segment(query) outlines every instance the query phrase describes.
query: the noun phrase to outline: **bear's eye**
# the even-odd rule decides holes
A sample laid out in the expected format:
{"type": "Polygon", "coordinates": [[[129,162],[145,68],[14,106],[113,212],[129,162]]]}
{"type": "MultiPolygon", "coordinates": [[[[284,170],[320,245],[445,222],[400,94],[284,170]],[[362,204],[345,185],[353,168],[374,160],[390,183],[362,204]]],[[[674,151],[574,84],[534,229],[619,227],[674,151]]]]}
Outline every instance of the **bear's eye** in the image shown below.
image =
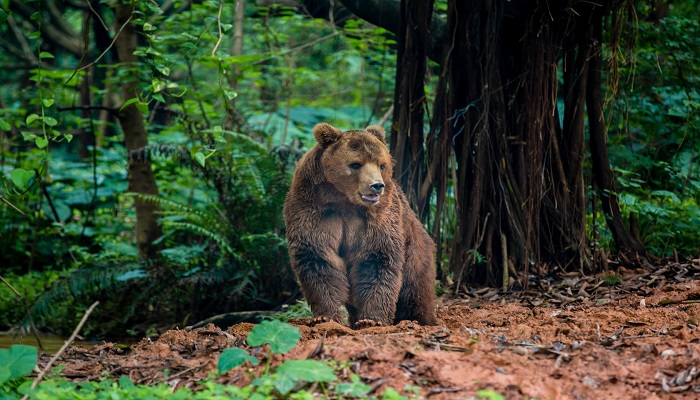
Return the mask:
{"type": "Polygon", "coordinates": [[[360,169],[362,165],[360,163],[357,162],[349,164],[349,167],[354,170],[356,170],[360,169]]]}
{"type": "Polygon", "coordinates": [[[380,170],[384,171],[386,168],[386,164],[381,164],[380,166],[380,170]]]}

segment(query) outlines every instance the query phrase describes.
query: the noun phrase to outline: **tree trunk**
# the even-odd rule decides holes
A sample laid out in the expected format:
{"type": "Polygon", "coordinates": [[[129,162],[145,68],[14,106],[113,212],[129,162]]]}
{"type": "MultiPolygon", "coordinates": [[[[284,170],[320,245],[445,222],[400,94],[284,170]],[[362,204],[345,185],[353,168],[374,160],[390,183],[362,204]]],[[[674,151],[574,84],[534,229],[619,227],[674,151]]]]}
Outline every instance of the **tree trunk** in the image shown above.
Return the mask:
{"type": "MultiPolygon", "coordinates": [[[[116,22],[119,27],[124,26],[123,30],[115,39],[115,45],[122,68],[128,70],[122,80],[122,90],[123,102],[135,97],[140,93],[138,73],[137,58],[134,54],[137,46],[136,27],[129,19],[134,11],[131,5],[121,5],[114,9],[116,22]]],[[[151,243],[162,235],[162,231],[157,222],[159,207],[153,203],[144,201],[137,198],[135,202],[136,216],[136,238],[140,258],[145,259],[153,257],[156,250],[151,243]]],[[[133,103],[119,111],[118,119],[124,134],[124,141],[128,155],[134,150],[143,148],[148,145],[147,135],[142,114],[133,103]]],[[[158,191],[151,165],[150,159],[146,157],[137,161],[129,155],[128,191],[143,194],[157,195],[158,191]]]]}
{"type": "Polygon", "coordinates": [[[619,252],[635,258],[639,256],[648,257],[646,250],[641,242],[628,230],[623,221],[614,185],[614,177],[609,164],[607,148],[607,134],[604,121],[602,88],[602,15],[600,11],[593,14],[593,32],[592,43],[593,49],[590,62],[586,102],[590,135],[590,147],[592,163],[593,180],[605,214],[607,223],[619,252]]]}
{"type": "Polygon", "coordinates": [[[428,31],[432,14],[432,1],[414,0],[401,0],[401,21],[398,39],[398,49],[395,96],[394,120],[391,131],[390,148],[396,162],[395,169],[397,173],[395,178],[406,193],[410,203],[418,212],[421,218],[425,218],[429,210],[427,199],[418,197],[425,176],[424,127],[424,112],[426,101],[424,84],[427,62],[428,41],[424,32],[428,31]]]}

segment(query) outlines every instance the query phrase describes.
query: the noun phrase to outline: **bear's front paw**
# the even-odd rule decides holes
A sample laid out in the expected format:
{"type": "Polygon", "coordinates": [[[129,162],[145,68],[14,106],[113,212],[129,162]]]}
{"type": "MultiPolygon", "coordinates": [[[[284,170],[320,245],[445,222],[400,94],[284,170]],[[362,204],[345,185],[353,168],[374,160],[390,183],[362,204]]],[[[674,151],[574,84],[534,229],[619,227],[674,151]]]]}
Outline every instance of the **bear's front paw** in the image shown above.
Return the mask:
{"type": "Polygon", "coordinates": [[[364,319],[362,320],[358,320],[355,324],[354,329],[362,329],[372,327],[381,327],[385,325],[381,322],[368,319],[364,319]]]}
{"type": "Polygon", "coordinates": [[[313,317],[309,319],[308,325],[311,326],[315,326],[315,325],[327,322],[333,321],[335,319],[328,317],[323,316],[319,316],[317,317],[313,317]]]}

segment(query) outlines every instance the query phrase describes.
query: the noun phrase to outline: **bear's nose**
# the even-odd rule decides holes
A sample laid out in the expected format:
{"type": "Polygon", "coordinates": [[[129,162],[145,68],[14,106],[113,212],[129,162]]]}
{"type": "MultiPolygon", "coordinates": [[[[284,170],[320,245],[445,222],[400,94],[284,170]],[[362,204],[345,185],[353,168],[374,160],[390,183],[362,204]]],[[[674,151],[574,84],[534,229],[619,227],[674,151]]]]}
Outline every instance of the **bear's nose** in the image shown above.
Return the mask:
{"type": "Polygon", "coordinates": [[[375,193],[380,194],[385,186],[386,185],[382,182],[377,182],[371,185],[370,186],[375,193]]]}

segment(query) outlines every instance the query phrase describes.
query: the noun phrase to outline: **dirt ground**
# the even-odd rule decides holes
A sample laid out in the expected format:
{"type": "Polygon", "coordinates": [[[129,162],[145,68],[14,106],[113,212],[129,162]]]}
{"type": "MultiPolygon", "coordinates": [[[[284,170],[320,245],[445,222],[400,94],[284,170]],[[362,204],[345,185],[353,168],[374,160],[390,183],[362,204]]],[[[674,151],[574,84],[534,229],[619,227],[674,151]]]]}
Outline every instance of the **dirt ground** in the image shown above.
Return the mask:
{"type": "MultiPolygon", "coordinates": [[[[493,289],[472,290],[467,296],[442,300],[437,314],[443,324],[435,327],[424,327],[405,321],[397,326],[354,331],[338,323],[325,323],[310,327],[303,320],[292,322],[301,329],[302,340],[291,352],[273,358],[272,367],[290,358],[335,359],[342,368],[341,377],[353,372],[379,393],[389,386],[401,391],[407,385],[420,386],[420,397],[434,399],[474,399],[476,391],[486,389],[497,391],[509,399],[694,399],[700,397],[700,279],[700,259],[646,270],[618,270],[620,281],[570,274],[544,288],[545,295],[535,290],[504,295],[493,289]]],[[[151,384],[164,381],[176,387],[197,387],[197,382],[216,369],[218,356],[223,350],[232,346],[247,348],[245,337],[254,325],[245,323],[233,326],[224,331],[212,325],[200,329],[167,331],[154,341],[145,339],[128,349],[108,342],[92,347],[72,347],[57,361],[66,367],[60,374],[77,381],[98,379],[107,372],[113,379],[125,374],[138,383],[151,384]]],[[[238,367],[218,378],[218,382],[245,385],[262,367],[238,367]]],[[[251,348],[253,355],[264,361],[266,352],[251,348]]],[[[39,367],[45,365],[51,356],[42,354],[39,367]]]]}

